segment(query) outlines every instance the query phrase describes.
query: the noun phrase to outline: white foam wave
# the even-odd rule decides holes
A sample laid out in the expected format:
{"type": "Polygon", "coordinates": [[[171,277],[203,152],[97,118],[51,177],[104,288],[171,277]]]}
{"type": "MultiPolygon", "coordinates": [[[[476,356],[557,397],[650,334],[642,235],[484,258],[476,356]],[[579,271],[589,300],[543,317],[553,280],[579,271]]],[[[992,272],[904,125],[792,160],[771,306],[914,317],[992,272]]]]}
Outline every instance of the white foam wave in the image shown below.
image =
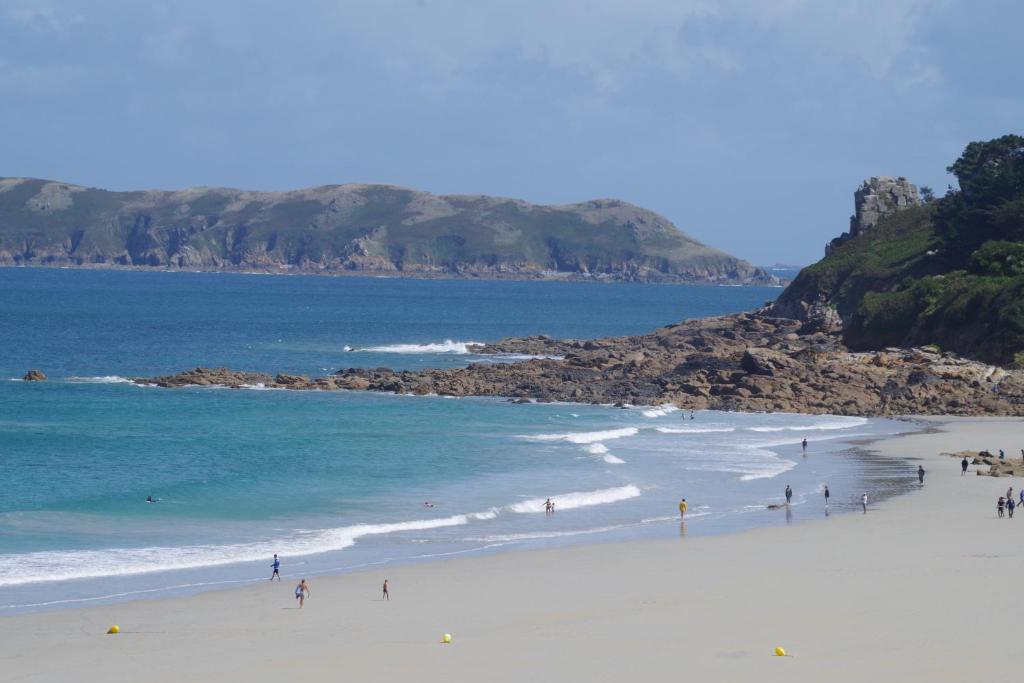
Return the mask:
{"type": "Polygon", "coordinates": [[[669,404],[667,404],[654,408],[643,410],[642,413],[645,417],[652,418],[662,417],[678,410],[678,408],[669,404]]]}
{"type": "MultiPolygon", "coordinates": [[[[642,491],[635,485],[631,484],[624,486],[585,492],[575,492],[551,496],[557,511],[619,502],[640,496],[642,491]]],[[[524,501],[508,506],[509,511],[519,513],[525,513],[544,512],[546,498],[537,498],[524,501]]]]}
{"type": "Polygon", "coordinates": [[[657,427],[656,430],[661,433],[672,434],[701,433],[727,433],[735,431],[735,427],[712,428],[708,427],[657,427]]]}
{"type": "Polygon", "coordinates": [[[625,461],[618,457],[612,454],[608,453],[603,456],[603,461],[609,464],[625,464],[625,461]]]}
{"type": "Polygon", "coordinates": [[[859,427],[869,423],[866,418],[853,417],[834,420],[808,425],[782,426],[771,426],[749,427],[749,431],[762,432],[799,431],[823,431],[849,429],[859,427]]]}
{"type": "Polygon", "coordinates": [[[102,376],[84,377],[70,376],[66,378],[66,382],[79,383],[112,384],[123,383],[132,383],[131,379],[121,376],[112,375],[108,376],[102,376]]]}
{"type": "Polygon", "coordinates": [[[470,353],[468,346],[479,345],[479,342],[468,341],[464,342],[447,339],[442,342],[436,343],[414,344],[397,344],[354,348],[346,346],[346,351],[355,352],[369,352],[403,354],[451,354],[464,355],[470,353]]]}
{"type": "Polygon", "coordinates": [[[638,428],[632,427],[628,427],[619,429],[589,432],[563,433],[550,434],[528,435],[521,437],[523,438],[536,441],[564,441],[577,444],[588,444],[632,436],[634,436],[639,432],[638,428]]]}
{"type": "Polygon", "coordinates": [[[464,525],[471,519],[491,519],[498,513],[494,510],[484,512],[392,523],[366,524],[294,533],[290,537],[247,543],[216,545],[208,544],[176,547],[154,546],[150,547],[71,551],[43,551],[13,555],[0,555],[0,587],[77,579],[135,575],[166,571],[226,565],[265,559],[275,553],[285,556],[299,556],[341,550],[351,546],[361,537],[407,531],[416,531],[464,525]]]}

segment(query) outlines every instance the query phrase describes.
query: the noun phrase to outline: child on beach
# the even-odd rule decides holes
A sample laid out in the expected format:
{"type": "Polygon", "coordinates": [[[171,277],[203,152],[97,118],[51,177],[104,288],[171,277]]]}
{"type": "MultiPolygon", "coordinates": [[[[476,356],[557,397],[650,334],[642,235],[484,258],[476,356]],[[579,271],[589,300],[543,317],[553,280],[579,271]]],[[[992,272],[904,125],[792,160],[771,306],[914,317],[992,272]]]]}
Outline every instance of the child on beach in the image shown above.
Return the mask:
{"type": "Polygon", "coordinates": [[[295,596],[298,601],[299,599],[299,604],[300,610],[304,605],[304,599],[310,595],[310,590],[305,579],[302,579],[295,589],[295,596]]]}
{"type": "Polygon", "coordinates": [[[678,507],[680,514],[681,519],[685,517],[685,514],[687,510],[688,506],[685,498],[682,498],[680,502],[678,507]]]}
{"type": "Polygon", "coordinates": [[[269,581],[273,581],[275,575],[280,582],[281,578],[279,573],[280,561],[277,554],[274,554],[273,558],[273,562],[271,566],[273,570],[269,581]]]}

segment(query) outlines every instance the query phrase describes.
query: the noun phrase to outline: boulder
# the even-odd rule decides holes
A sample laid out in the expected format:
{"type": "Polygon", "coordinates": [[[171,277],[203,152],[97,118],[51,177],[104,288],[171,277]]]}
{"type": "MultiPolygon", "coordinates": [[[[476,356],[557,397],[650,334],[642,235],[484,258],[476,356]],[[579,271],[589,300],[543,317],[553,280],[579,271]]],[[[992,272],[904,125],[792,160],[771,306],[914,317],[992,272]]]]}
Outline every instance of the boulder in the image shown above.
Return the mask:
{"type": "Polygon", "coordinates": [[[741,360],[741,368],[750,374],[773,375],[777,372],[796,367],[800,364],[783,353],[764,348],[747,348],[741,360]]]}

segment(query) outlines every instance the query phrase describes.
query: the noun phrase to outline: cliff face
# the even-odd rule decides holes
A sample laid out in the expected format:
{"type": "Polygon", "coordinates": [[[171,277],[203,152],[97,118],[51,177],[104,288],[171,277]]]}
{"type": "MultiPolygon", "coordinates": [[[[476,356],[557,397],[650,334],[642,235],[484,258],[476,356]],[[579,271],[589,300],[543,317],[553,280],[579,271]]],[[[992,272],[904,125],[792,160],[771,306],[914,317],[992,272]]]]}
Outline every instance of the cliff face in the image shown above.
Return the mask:
{"type": "Polygon", "coordinates": [[[881,349],[890,346],[931,345],[1002,365],[1024,366],[1024,138],[1010,134],[999,139],[968,144],[962,156],[948,170],[955,175],[961,188],[923,206],[917,199],[917,189],[904,179],[873,179],[856,191],[857,212],[850,233],[832,242],[823,260],[804,269],[773,305],[773,314],[802,321],[802,331],[841,332],[846,345],[855,350],[881,349]]]}
{"type": "Polygon", "coordinates": [[[178,191],[115,192],[38,179],[0,178],[0,265],[136,266],[169,269],[241,270],[515,278],[572,278],[622,281],[747,283],[773,281],[766,271],[689,238],[662,216],[618,200],[596,200],[573,205],[543,206],[512,199],[478,196],[441,196],[388,185],[333,185],[286,192],[255,192],[218,188],[195,188],[178,191]]]}

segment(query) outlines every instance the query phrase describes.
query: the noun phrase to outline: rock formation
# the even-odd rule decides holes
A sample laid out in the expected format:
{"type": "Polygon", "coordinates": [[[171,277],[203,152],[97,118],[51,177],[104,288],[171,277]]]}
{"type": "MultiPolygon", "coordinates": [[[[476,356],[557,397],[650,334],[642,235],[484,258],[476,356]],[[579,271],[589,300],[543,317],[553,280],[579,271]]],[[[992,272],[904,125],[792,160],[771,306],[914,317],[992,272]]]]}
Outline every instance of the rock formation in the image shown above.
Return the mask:
{"type": "Polygon", "coordinates": [[[23,377],[23,381],[43,381],[47,380],[46,375],[42,372],[36,369],[29,369],[23,377]]]}
{"type": "Polygon", "coordinates": [[[198,368],[177,375],[134,380],[165,387],[217,384],[237,388],[256,385],[294,389],[381,391],[417,395],[494,396],[545,401],[567,401],[626,405],[672,404],[686,409],[704,409],[873,415],[944,414],[971,415],[1024,415],[1024,371],[1003,369],[928,349],[896,349],[859,353],[848,351],[837,336],[818,332],[802,334],[800,321],[776,318],[761,312],[692,320],[662,328],[645,335],[589,340],[558,340],[545,337],[512,338],[470,349],[481,354],[528,354],[548,357],[513,363],[476,363],[465,368],[410,371],[350,368],[325,377],[311,378],[198,368]]]}
{"type": "Polygon", "coordinates": [[[881,176],[864,181],[854,194],[855,213],[850,218],[850,230],[831,241],[826,248],[826,255],[830,254],[838,245],[874,227],[881,219],[908,208],[921,205],[918,188],[903,176],[896,178],[881,176]]]}

